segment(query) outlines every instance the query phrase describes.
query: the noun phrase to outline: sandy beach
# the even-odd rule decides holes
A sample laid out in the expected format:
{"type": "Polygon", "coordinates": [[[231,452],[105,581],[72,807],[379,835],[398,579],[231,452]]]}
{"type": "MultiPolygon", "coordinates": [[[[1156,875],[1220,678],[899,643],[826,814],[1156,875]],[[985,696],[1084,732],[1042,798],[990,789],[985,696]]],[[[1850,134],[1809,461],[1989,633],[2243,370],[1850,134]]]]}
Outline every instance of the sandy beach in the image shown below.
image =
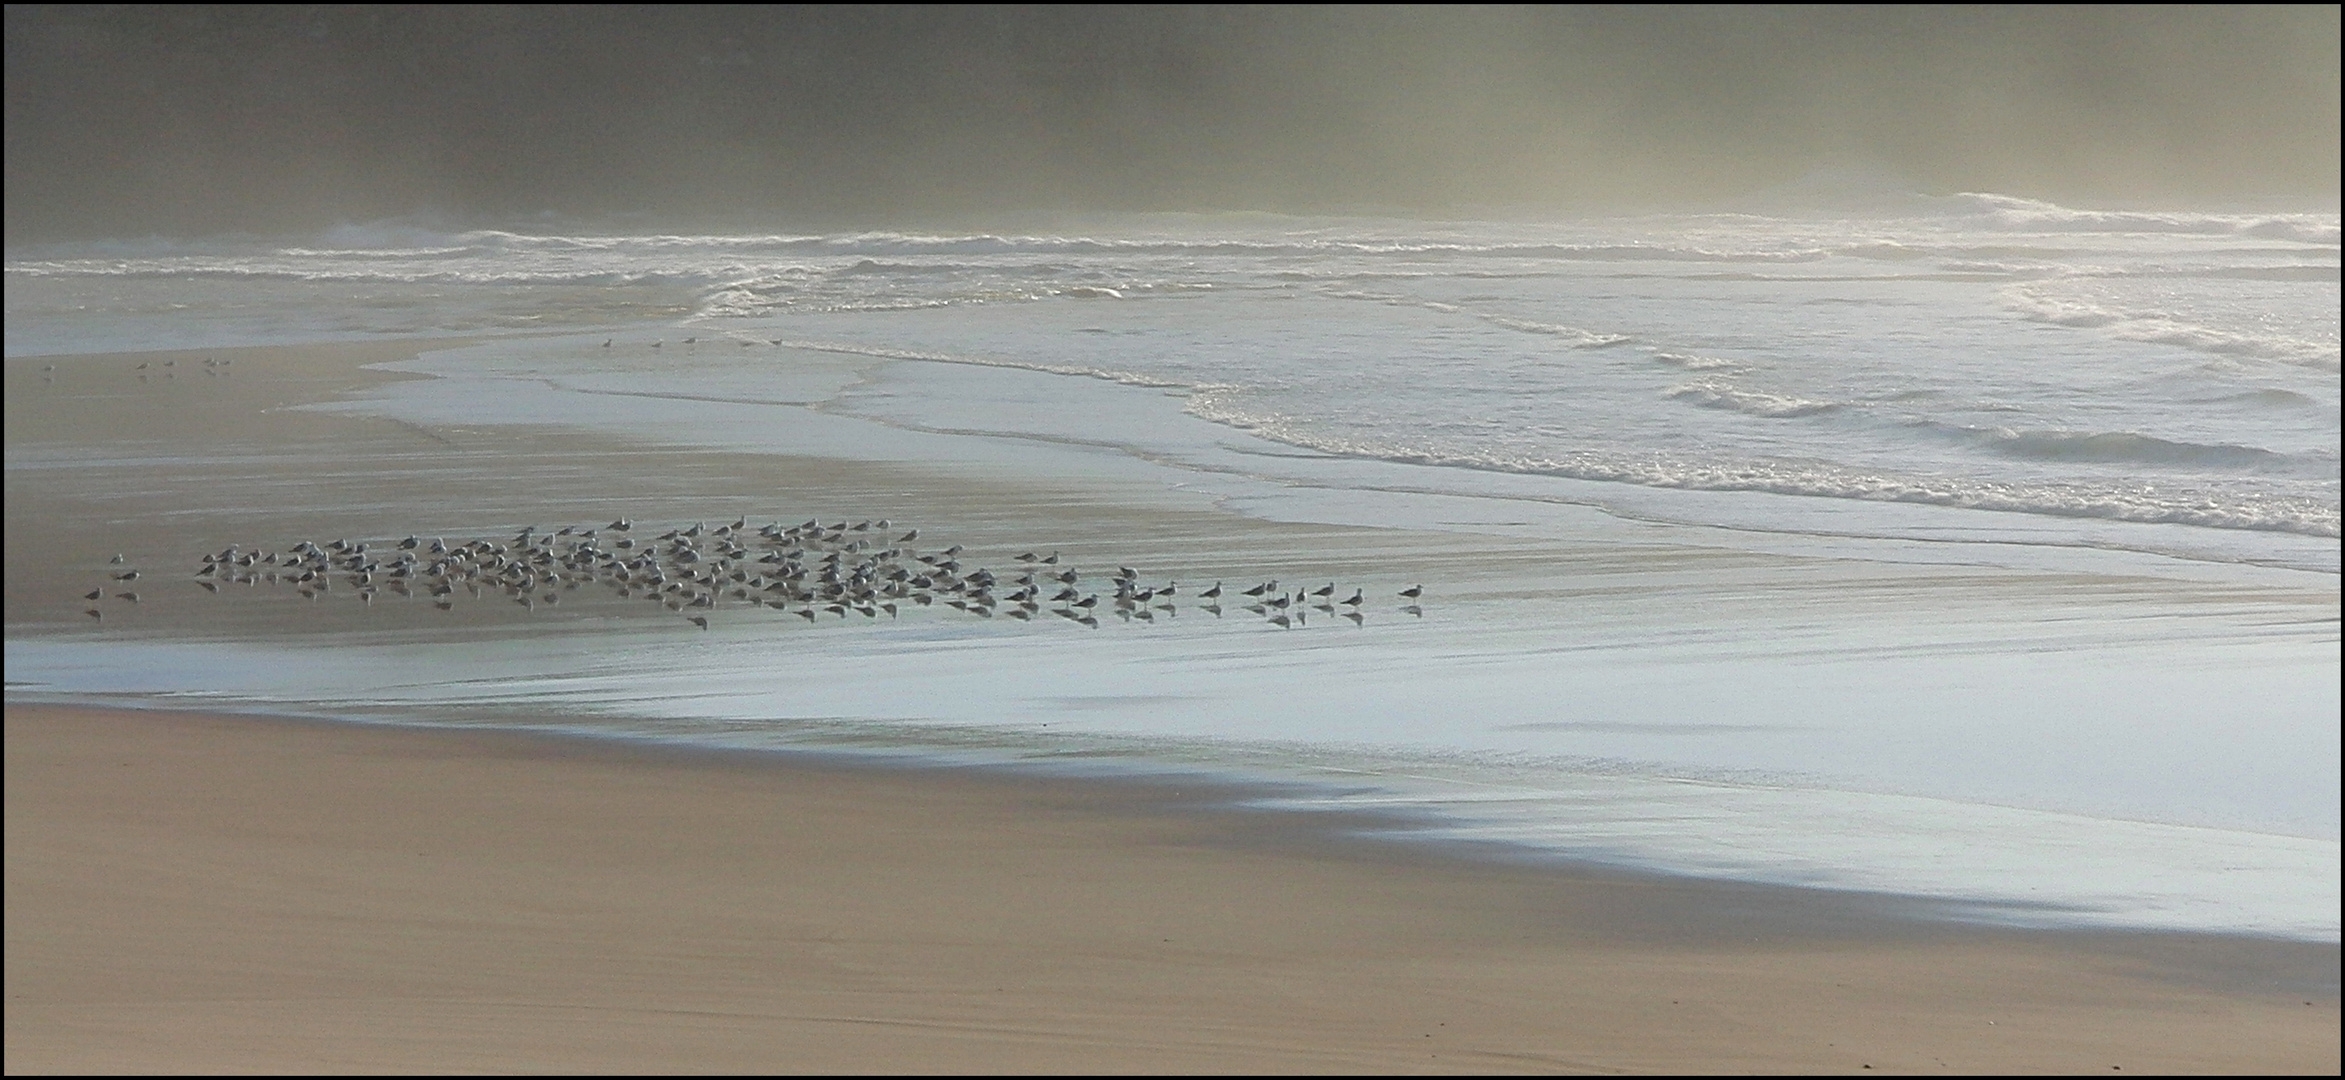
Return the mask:
{"type": "Polygon", "coordinates": [[[2345,597],[2338,7],[1765,7],[11,5],[0,413],[0,731],[5,757],[3,1068],[10,1074],[2340,1074],[2345,922],[2345,597]]]}
{"type": "Polygon", "coordinates": [[[1748,890],[1463,863],[1347,844],[1302,821],[1220,810],[1172,789],[641,750],[520,736],[365,729],[272,720],[12,706],[7,710],[7,1069],[15,1071],[1485,1071],[2328,1072],[2338,1061],[2338,1001],[2289,986],[2335,965],[2336,949],[2179,936],[2026,934],[1915,925],[1793,890],[1748,890]]]}
{"type": "MultiPolygon", "coordinates": [[[[29,702],[13,671],[7,722],[7,1067],[12,1071],[685,1071],[2336,1071],[2339,1053],[2336,945],[2197,934],[1993,929],[1938,921],[1893,898],[1469,858],[1469,849],[1361,840],[1361,817],[1230,809],[1242,789],[933,767],[881,768],[808,754],[730,753],[492,731],[438,731],[29,702]]],[[[416,348],[366,345],[94,356],[8,362],[7,608],[11,640],[338,643],[353,656],[388,640],[490,645],[591,630],[661,640],[688,632],[676,619],[577,603],[527,618],[502,609],[216,597],[169,580],[89,621],[76,594],[114,565],[173,566],[224,543],[636,513],[686,515],[783,505],[843,516],[902,506],[977,547],[1048,541],[1083,559],[1141,558],[1204,579],[1263,565],[1287,577],[1446,574],[1453,594],[1504,596],[1568,560],[1580,608],[1621,596],[1706,593],[1713,613],[1773,604],[1773,587],[1719,595],[1717,580],[1764,580],[1750,555],[1656,544],[1631,552],[1545,541],[1253,520],[1173,496],[1137,508],[1100,489],[898,465],[637,445],[552,429],[439,427],[297,408],[399,377],[364,368],[416,348]],[[233,375],[194,374],[212,357],[234,357],[233,375]]],[[[1953,604],[2003,605],[2048,579],[1951,568],[1883,574],[1851,563],[1805,565],[1813,595],[1854,613],[1936,589],[1953,604]]],[[[2059,580],[2078,603],[2124,600],[2137,581],[2059,580]]],[[[2273,589],[2255,601],[2293,612],[2334,602],[2273,589]]]]}

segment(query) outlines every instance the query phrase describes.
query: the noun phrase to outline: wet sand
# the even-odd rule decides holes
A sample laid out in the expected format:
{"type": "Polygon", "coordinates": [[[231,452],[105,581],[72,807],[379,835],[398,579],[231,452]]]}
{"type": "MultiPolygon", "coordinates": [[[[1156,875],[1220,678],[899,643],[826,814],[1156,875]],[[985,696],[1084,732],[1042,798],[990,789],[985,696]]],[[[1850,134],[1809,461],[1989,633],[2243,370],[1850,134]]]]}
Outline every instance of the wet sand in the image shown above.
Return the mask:
{"type": "MultiPolygon", "coordinates": [[[[7,716],[7,1068],[11,1070],[1266,1070],[1307,1071],[2338,1070],[2337,947],[2199,936],[1994,931],[1904,919],[1895,905],[1831,894],[1505,866],[1345,838],[1336,820],[1216,809],[1221,793],[948,770],[855,769],[811,758],[658,751],[576,740],[24,705],[13,686],[7,716]]],[[[644,632],[687,632],[666,614],[582,603],[528,616],[491,604],[435,614],[427,606],[208,596],[175,570],[219,546],[436,529],[471,536],[518,524],[780,512],[851,518],[915,509],[923,526],[999,558],[1033,543],[1210,578],[1243,568],[1295,578],[1447,569],[1454,591],[1517,589],[1533,566],[1571,560],[1587,593],[1686,589],[1751,555],[1653,546],[1626,554],[1558,543],[1255,521],[1173,500],[1136,508],[1105,492],[890,466],[632,445],[544,429],[434,428],[291,408],[393,376],[361,368],[414,347],[368,345],[9,360],[6,580],[9,634],[255,639],[362,634],[436,640],[561,631],[567,619],[639,619],[644,632]],[[93,622],[79,597],[118,551],[161,576],[93,622]]],[[[1897,577],[1894,604],[1925,588],[1984,607],[2030,580],[1951,569],[1897,577]]],[[[1832,603],[1867,603],[1861,564],[1836,564],[1832,603]]],[[[2269,602],[2333,607],[2333,594],[2269,602]]]]}
{"type": "Polygon", "coordinates": [[[512,735],[356,728],[289,721],[15,706],[6,710],[7,1069],[14,1071],[172,1070],[1395,1071],[2335,1071],[2338,1001],[2287,985],[2335,971],[2336,949],[2178,936],[2017,933],[1904,923],[1830,896],[1484,865],[1344,841],[1299,817],[1219,810],[1161,786],[838,767],[799,759],[657,751],[512,735]]]}

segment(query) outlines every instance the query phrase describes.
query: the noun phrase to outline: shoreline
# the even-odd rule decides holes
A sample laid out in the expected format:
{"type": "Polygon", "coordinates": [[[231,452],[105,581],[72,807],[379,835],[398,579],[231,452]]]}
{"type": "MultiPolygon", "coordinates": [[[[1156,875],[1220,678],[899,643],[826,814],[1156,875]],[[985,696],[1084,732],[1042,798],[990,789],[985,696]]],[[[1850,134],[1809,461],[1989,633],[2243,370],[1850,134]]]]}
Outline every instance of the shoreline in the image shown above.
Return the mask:
{"type": "Polygon", "coordinates": [[[11,706],[7,708],[9,1069],[723,1067],[904,1069],[1445,1071],[1776,1070],[2334,1071],[2337,997],[2278,992],[2277,969],[2335,971],[2337,948],[2182,935],[2012,930],[1875,918],[1797,891],[1520,866],[1350,837],[1307,815],[1232,807],[1168,785],[863,765],[506,733],[378,729],[286,719],[11,706]]]}
{"type": "MultiPolygon", "coordinates": [[[[691,728],[694,741],[727,741],[727,725],[834,728],[916,745],[926,730],[985,753],[1131,756],[1360,788],[1359,802],[1441,813],[1478,836],[1549,852],[1620,850],[1628,862],[1717,877],[1834,883],[1879,895],[1982,896],[2022,911],[2039,900],[2135,927],[2333,930],[2333,852],[2316,774],[2262,833],[2222,801],[2261,793],[2152,787],[2151,802],[2061,797],[2072,780],[2093,781],[2105,737],[2137,738],[2141,708],[2180,735],[2193,720],[2155,697],[2232,710],[2241,697],[2194,683],[2069,706],[2052,724],[1975,725],[1972,713],[2024,715],[2075,680],[2075,659],[2036,662],[2100,638],[2092,682],[2141,686],[2217,647],[2291,666],[2281,721],[2334,709],[2334,645],[2266,631],[2334,612],[2334,592],[1785,556],[1655,538],[1562,540],[1263,520],[1192,495],[1038,473],[707,450],[519,421],[430,426],[313,405],[427,377],[361,367],[440,342],[276,348],[238,353],[233,374],[133,382],[135,355],[62,363],[53,389],[11,363],[8,602],[12,661],[60,691],[199,694],[327,713],[558,715],[592,729],[691,728]],[[207,595],[170,571],[223,544],[470,534],[507,526],[774,515],[901,519],[927,528],[925,544],[968,543],[971,563],[1006,567],[1020,549],[1059,550],[1088,572],[1128,564],[1189,583],[1257,575],[1395,588],[1428,580],[1442,597],[1423,620],[1372,611],[1364,629],[1314,616],[1308,634],[1198,615],[1089,631],[1047,617],[1032,626],[955,624],[941,606],[891,618],[805,625],[780,613],[721,609],[706,634],[676,615],[587,589],[531,611],[461,598],[453,611],[387,594],[363,609],[344,588],[310,603],[279,587],[207,595]],[[2027,777],[2036,762],[2011,759],[2000,790],[1919,764],[1883,778],[1862,770],[1946,735],[1951,720],[1985,749],[2068,728],[2048,757],[2076,763],[2027,777]],[[1899,723],[1916,682],[2002,685],[2042,687],[1899,723]],[[140,602],[80,600],[117,550],[156,575],[140,602]],[[2308,691],[2292,672],[2326,664],[2331,684],[2308,691]],[[2111,853],[2105,864],[2071,870],[2073,851],[2111,853]]],[[[2166,761],[2115,779],[2141,786],[2166,761]]]]}
{"type": "MultiPolygon", "coordinates": [[[[2127,925],[2097,922],[2081,911],[2052,917],[2010,900],[1796,883],[1733,874],[1713,875],[1461,831],[1448,808],[1345,803],[1328,798],[1344,785],[1324,779],[1269,775],[1227,761],[1207,762],[1083,747],[1068,757],[1026,756],[1032,745],[1008,740],[980,745],[892,730],[749,745],[616,728],[598,730],[578,717],[549,716],[539,722],[480,722],[412,714],[338,715],[304,707],[271,710],[253,703],[173,705],[22,691],[12,686],[7,708],[220,720],[296,727],[546,742],[555,752],[706,763],[718,767],[870,773],[913,782],[922,777],[973,778],[978,781],[1097,788],[1144,813],[1235,817],[1275,825],[1267,834],[1370,862],[1479,866],[1735,895],[1796,897],[1815,913],[1788,920],[1778,929],[1796,937],[1828,918],[1852,920],[1877,933],[1922,937],[1941,932],[2056,936],[2105,941],[2236,943],[2339,953],[2345,942],[2255,930],[2127,925]]],[[[2335,963],[2285,978],[2290,992],[2336,996],[2342,984],[2335,963]]],[[[955,731],[948,734],[979,737],[1003,733],[955,731]]],[[[1783,911],[1780,900],[1756,905],[1783,911]]],[[[2163,822],[2121,822],[2163,828],[2163,822]]]]}
{"type": "MultiPolygon", "coordinates": [[[[2334,612],[2334,590],[1800,557],[1668,540],[1561,539],[1268,520],[1125,479],[720,450],[490,418],[436,426],[311,405],[417,375],[361,367],[443,342],[239,350],[232,374],[139,378],[129,354],[62,359],[54,393],[34,366],[11,359],[7,606],[12,656],[58,688],[222,695],[211,712],[35,704],[36,684],[12,683],[8,710],[10,1068],[737,1069],[1383,1071],[2060,1070],[2335,1071],[2337,945],[2192,931],[2024,928],[1932,917],[1925,892],[1803,889],[1512,854],[1605,848],[1708,859],[1742,845],[1787,867],[1911,866],[1900,839],[1932,859],[2119,851],[2105,867],[2224,866],[2195,897],[2256,899],[2256,851],[2227,833],[2166,854],[2121,827],[2064,832],[2056,805],[2011,829],[1993,805],[1954,824],[1870,815],[1897,807],[1784,787],[1794,809],[1699,794],[1700,746],[1739,769],[1942,731],[1871,723],[1872,704],[1907,703],[1914,682],[2040,677],[1991,659],[2062,649],[2041,679],[2140,681],[2214,646],[2334,675],[2334,638],[2285,629],[2334,612]],[[893,515],[995,567],[1023,549],[1063,550],[1071,567],[1134,565],[1196,585],[1246,575],[1436,588],[1427,616],[1289,631],[1190,613],[1144,625],[953,623],[947,610],[820,624],[726,609],[709,632],[655,607],[583,590],[555,610],[298,597],[264,588],[211,595],[173,571],[221,545],[607,521],[775,511],[850,519],[893,515]],[[1534,775],[1416,768],[1456,745],[1477,753],[1655,761],[1682,771],[1547,792],[1534,775]],[[927,731],[978,749],[946,764],[793,748],[755,724],[919,747],[927,731]],[[102,624],[79,599],[119,550],[150,573],[143,600],[106,599],[102,624]],[[1487,794],[1528,808],[1477,836],[1425,823],[1487,794]],[[476,718],[561,731],[391,725],[368,715],[476,718]],[[1245,766],[1261,747],[1313,747],[1292,771],[1245,766]],[[1339,780],[1311,798],[1279,798],[1287,771],[1339,780]],[[1734,701],[1674,696],[1685,680],[1736,687],[1734,701]],[[1064,753],[1065,771],[999,763],[1025,753],[1064,753]],[[314,716],[234,716],[241,699],[314,716]],[[642,739],[668,722],[704,746],[642,739]],[[1165,751],[1096,757],[1120,738],[1165,751]],[[1226,759],[1183,747],[1253,746],[1226,759]],[[1443,727],[1460,712],[1498,727],[1443,727]]],[[[2024,904],[2065,894],[1978,862],[1948,872],[2024,904]]],[[[2081,703],[2054,759],[2131,714],[2081,703]]]]}

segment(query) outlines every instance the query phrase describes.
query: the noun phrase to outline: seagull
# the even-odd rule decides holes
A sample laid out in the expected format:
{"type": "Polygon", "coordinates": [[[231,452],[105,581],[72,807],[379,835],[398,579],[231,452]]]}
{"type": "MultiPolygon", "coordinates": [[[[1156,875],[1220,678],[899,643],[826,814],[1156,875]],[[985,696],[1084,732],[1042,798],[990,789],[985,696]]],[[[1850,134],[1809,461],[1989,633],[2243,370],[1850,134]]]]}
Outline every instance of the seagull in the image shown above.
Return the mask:
{"type": "Polygon", "coordinates": [[[1413,600],[1421,596],[1423,588],[1421,584],[1398,592],[1399,596],[1413,600]]]}

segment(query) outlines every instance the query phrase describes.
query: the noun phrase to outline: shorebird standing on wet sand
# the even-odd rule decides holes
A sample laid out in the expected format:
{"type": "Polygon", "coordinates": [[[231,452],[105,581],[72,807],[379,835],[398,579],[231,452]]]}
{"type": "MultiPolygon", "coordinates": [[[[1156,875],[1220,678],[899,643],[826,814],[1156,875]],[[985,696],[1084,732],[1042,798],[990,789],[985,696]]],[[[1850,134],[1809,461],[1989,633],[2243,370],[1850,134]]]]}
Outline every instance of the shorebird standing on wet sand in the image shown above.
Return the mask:
{"type": "MultiPolygon", "coordinates": [[[[1111,610],[1121,620],[1144,623],[1177,615],[1178,584],[1143,587],[1141,570],[1118,566],[1098,591],[1078,590],[1079,570],[1059,566],[1060,554],[1025,550],[1005,580],[983,566],[962,566],[962,544],[925,555],[910,548],[920,530],[904,529],[891,546],[880,547],[898,528],[889,518],[813,520],[792,528],[777,522],[752,530],[746,514],[730,523],[669,528],[655,541],[630,538],[631,520],[615,517],[598,531],[593,525],[520,526],[509,538],[445,541],[416,532],[395,540],[336,540],[322,547],[305,539],[279,554],[230,546],[192,569],[197,584],[218,595],[218,582],[254,584],[261,574],[240,574],[236,568],[266,564],[268,582],[290,584],[311,601],[352,594],[365,604],[425,594],[437,609],[450,611],[457,595],[502,595],[527,610],[550,608],[581,585],[603,585],[624,600],[637,597],[676,612],[705,631],[735,600],[816,621],[816,613],[907,616],[905,609],[941,605],[980,618],[1032,619],[1045,610],[1093,629],[1111,610]],[[346,579],[353,591],[331,588],[346,579]]],[[[1244,608],[1284,629],[1304,629],[1311,610],[1338,614],[1360,625],[1364,587],[1341,599],[1335,582],[1288,591],[1273,578],[1244,590],[1244,608]]],[[[1219,617],[1226,583],[1191,591],[1197,605],[1219,617]]],[[[95,605],[110,594],[133,604],[139,595],[102,584],[83,598],[95,605]]],[[[118,554],[109,578],[125,584],[142,576],[118,554]]],[[[1405,603],[1423,595],[1423,585],[1399,592],[1405,603]]],[[[1402,611],[1422,615],[1411,602],[1402,611]]]]}

